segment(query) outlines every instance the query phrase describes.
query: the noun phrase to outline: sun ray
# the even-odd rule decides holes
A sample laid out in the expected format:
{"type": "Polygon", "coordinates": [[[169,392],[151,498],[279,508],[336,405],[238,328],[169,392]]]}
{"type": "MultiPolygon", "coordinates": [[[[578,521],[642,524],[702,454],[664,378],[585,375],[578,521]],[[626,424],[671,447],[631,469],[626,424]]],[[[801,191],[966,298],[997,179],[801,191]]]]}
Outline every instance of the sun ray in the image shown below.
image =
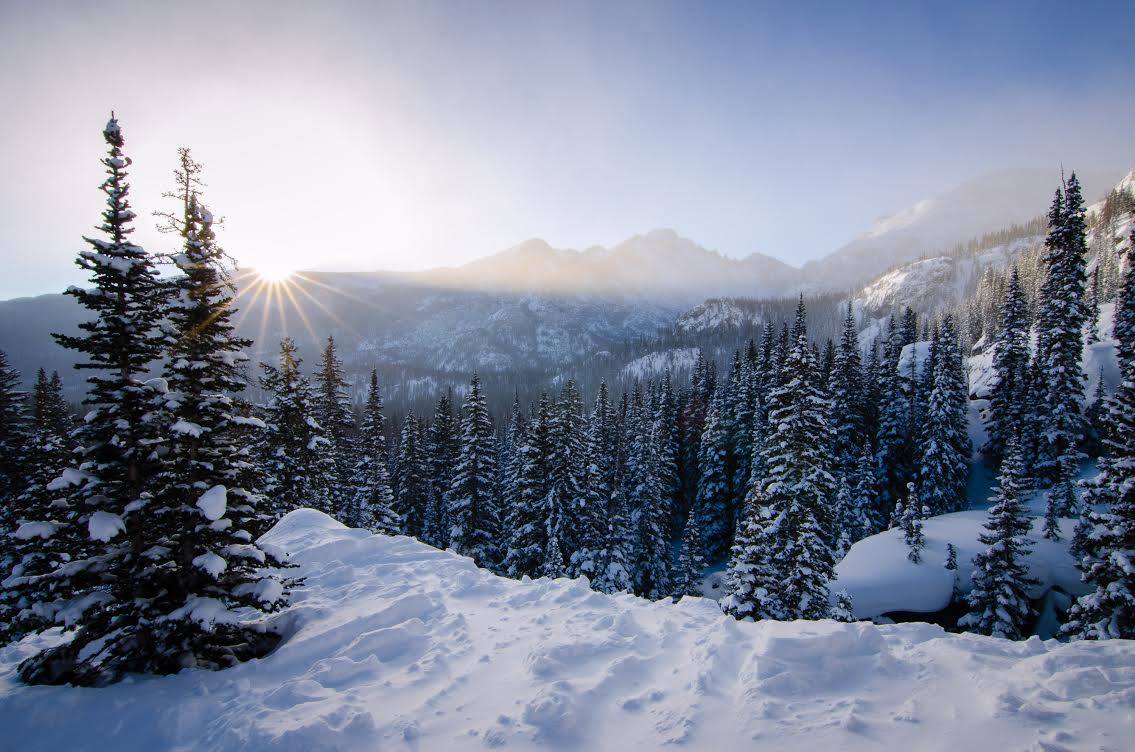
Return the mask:
{"type": "Polygon", "coordinates": [[[313,341],[318,341],[318,338],[305,313],[299,304],[292,292],[293,285],[285,284],[276,285],[288,298],[313,341]]]}
{"type": "Polygon", "coordinates": [[[293,277],[323,288],[340,296],[370,307],[377,307],[374,301],[365,299],[352,294],[338,288],[296,272],[293,277]]]}
{"type": "Polygon", "coordinates": [[[339,326],[348,329],[353,334],[357,334],[352,327],[347,324],[325,304],[313,295],[307,290],[303,286],[297,279],[294,284],[290,285],[290,289],[300,293],[308,299],[339,326]]]}

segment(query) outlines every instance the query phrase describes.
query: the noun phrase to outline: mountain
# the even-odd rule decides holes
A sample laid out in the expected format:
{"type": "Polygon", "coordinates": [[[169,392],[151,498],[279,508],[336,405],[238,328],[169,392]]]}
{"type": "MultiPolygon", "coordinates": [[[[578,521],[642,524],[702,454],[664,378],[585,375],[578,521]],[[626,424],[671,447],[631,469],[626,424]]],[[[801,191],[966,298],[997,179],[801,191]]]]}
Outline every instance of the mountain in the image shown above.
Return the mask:
{"type": "MultiPolygon", "coordinates": [[[[1015,224],[1023,224],[1045,213],[1057,184],[1052,169],[1013,169],[992,172],[964,183],[952,189],[920,201],[896,213],[878,220],[863,234],[834,252],[803,267],[804,277],[818,285],[846,290],[849,285],[860,284],[897,265],[931,255],[938,255],[970,240],[1015,224]]],[[[1120,177],[1120,171],[1089,171],[1078,174],[1087,197],[1102,196],[1120,177]]]]}
{"type": "Polygon", "coordinates": [[[783,294],[802,282],[800,270],[769,256],[754,254],[742,259],[735,259],[707,249],[669,229],[658,229],[629,239],[610,248],[596,246],[580,251],[554,248],[542,239],[532,239],[500,253],[453,268],[436,269],[404,276],[408,279],[430,285],[470,290],[600,295],[606,297],[630,296],[690,304],[718,295],[766,296],[783,294]]]}

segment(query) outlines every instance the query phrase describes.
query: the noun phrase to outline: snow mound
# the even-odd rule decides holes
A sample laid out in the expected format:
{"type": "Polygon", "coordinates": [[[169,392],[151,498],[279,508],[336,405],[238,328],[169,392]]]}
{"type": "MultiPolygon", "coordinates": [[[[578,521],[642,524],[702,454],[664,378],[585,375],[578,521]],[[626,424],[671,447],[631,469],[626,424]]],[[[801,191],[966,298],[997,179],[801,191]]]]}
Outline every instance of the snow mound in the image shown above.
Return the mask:
{"type": "Polygon", "coordinates": [[[745,623],[724,616],[710,600],[688,597],[677,604],[598,594],[582,580],[513,581],[494,576],[454,553],[435,550],[409,538],[379,536],[348,528],[311,509],[290,513],[261,541],[289,553],[304,581],[288,610],[271,619],[286,639],[273,654],[219,673],[190,670],[162,679],[136,677],[109,688],[24,687],[14,681],[14,666],[36,646],[27,641],[0,651],[0,724],[7,744],[22,750],[90,749],[309,750],[653,749],[675,743],[698,749],[846,750],[925,747],[929,739],[948,739],[951,747],[985,749],[1120,747],[1135,729],[1135,646],[1128,642],[1064,644],[1037,640],[1017,643],[975,636],[954,636],[926,623],[883,626],[829,622],[745,623]]]}

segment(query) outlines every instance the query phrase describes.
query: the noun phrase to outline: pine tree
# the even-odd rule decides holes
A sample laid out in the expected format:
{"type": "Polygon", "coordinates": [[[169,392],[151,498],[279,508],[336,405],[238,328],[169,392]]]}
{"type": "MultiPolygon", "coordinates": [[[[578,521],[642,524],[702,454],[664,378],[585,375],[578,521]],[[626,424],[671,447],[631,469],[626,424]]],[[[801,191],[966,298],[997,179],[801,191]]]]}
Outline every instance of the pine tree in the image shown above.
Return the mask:
{"type": "Polygon", "coordinates": [[[522,443],[514,450],[517,469],[514,485],[510,492],[511,503],[506,512],[506,526],[509,531],[508,546],[502,561],[502,570],[511,577],[538,576],[548,550],[548,536],[551,522],[548,504],[551,490],[550,466],[554,458],[552,431],[552,407],[545,392],[540,398],[536,412],[528,423],[522,443]]]}
{"type": "Polygon", "coordinates": [[[731,613],[759,618],[824,618],[830,611],[828,584],[834,573],[832,553],[836,521],[833,512],[834,480],[828,471],[827,421],[829,404],[818,387],[818,366],[804,330],[804,308],[802,298],[797,310],[794,342],[782,366],[782,381],[768,396],[769,435],[764,446],[765,477],[750,496],[745,547],[735,550],[731,570],[737,570],[744,585],[738,587],[727,608],[731,613]],[[773,592],[758,583],[775,583],[773,592]],[[751,546],[768,547],[770,551],[750,550],[751,546]]]}
{"type": "Polygon", "coordinates": [[[1020,449],[1014,438],[1006,446],[997,490],[991,500],[985,531],[978,540],[988,548],[974,558],[973,588],[967,598],[971,611],[959,621],[959,626],[979,633],[1013,639],[1023,639],[1035,613],[1027,594],[1038,583],[1029,576],[1025,560],[1031,549],[1029,538],[1031,522],[1023,501],[1025,470],[1020,449]]]}
{"type": "Polygon", "coordinates": [[[459,553],[473,558],[480,567],[494,568],[499,560],[499,524],[497,500],[494,433],[479,376],[474,372],[463,408],[458,459],[454,469],[447,501],[447,515],[450,526],[450,546],[459,553]]]}
{"type": "Polygon", "coordinates": [[[413,412],[409,412],[403,421],[392,483],[394,499],[394,510],[400,522],[401,531],[406,535],[421,538],[425,530],[429,492],[425,450],[419,439],[419,423],[413,412]]]}
{"type": "Polygon", "coordinates": [[[1063,194],[1058,191],[1049,215],[1049,232],[1045,246],[1046,276],[1041,290],[1037,326],[1038,333],[1037,354],[1044,377],[1044,395],[1042,405],[1039,456],[1033,472],[1053,482],[1048,501],[1050,517],[1074,514],[1077,503],[1073,487],[1082,457],[1078,447],[1083,430],[1082,405],[1085,380],[1081,365],[1084,323],[1086,319],[1084,296],[1086,246],[1084,208],[1078,181],[1074,172],[1067,182],[1063,194]]]}
{"type": "Polygon", "coordinates": [[[931,515],[962,510],[967,506],[966,491],[970,446],[967,429],[968,388],[951,316],[946,316],[936,339],[935,354],[927,368],[934,368],[934,378],[923,423],[922,452],[919,473],[921,505],[929,507],[931,515]]]}
{"type": "Polygon", "coordinates": [[[332,497],[331,506],[340,514],[352,500],[348,484],[355,460],[353,448],[355,428],[349,385],[345,378],[343,364],[339,356],[333,336],[329,335],[321,355],[320,367],[317,376],[314,417],[324,431],[329,443],[326,449],[329,463],[334,465],[333,478],[330,487],[332,497]]]}
{"type": "Polygon", "coordinates": [[[287,337],[281,341],[279,367],[262,363],[261,389],[269,396],[264,410],[266,431],[262,454],[266,478],[264,492],[271,504],[273,517],[277,519],[293,509],[308,506],[332,515],[341,513],[331,505],[334,498],[331,487],[338,469],[328,453],[331,443],[320,424],[314,418],[314,396],[309,381],[300,370],[301,362],[294,341],[287,337]]]}
{"type": "Polygon", "coordinates": [[[836,600],[831,615],[834,620],[842,622],[849,623],[856,621],[854,614],[854,610],[852,598],[846,589],[841,589],[836,594],[836,600]]]}
{"type": "Polygon", "coordinates": [[[683,531],[676,571],[674,575],[674,598],[679,599],[684,595],[698,596],[702,595],[700,587],[706,562],[703,553],[705,546],[700,528],[699,500],[692,509],[683,531]]]}
{"type": "Polygon", "coordinates": [[[829,387],[831,410],[829,421],[832,433],[832,443],[833,473],[837,480],[846,483],[856,470],[865,438],[862,398],[862,369],[856,325],[851,303],[849,301],[847,308],[838,350],[834,355],[829,387]]]}
{"type": "Polygon", "coordinates": [[[1026,412],[1026,381],[1030,355],[1029,329],[1018,270],[1013,267],[1001,312],[1001,325],[993,344],[993,367],[996,374],[996,381],[991,390],[988,423],[989,440],[984,450],[987,456],[998,463],[1009,438],[1020,437],[1026,412]]]}
{"type": "MultiPolygon", "coordinates": [[[[0,511],[4,531],[10,528],[13,521],[8,518],[8,506],[23,488],[26,473],[30,470],[26,453],[30,439],[29,432],[30,428],[25,406],[26,395],[19,389],[20,374],[10,367],[6,354],[0,350],[0,511]]],[[[44,373],[40,370],[41,379],[44,373]]]]}
{"type": "Polygon", "coordinates": [[[21,678],[34,683],[69,681],[85,684],[105,683],[119,678],[137,629],[119,629],[119,619],[127,619],[134,608],[134,593],[130,575],[143,551],[145,520],[141,514],[155,470],[154,447],[158,438],[150,413],[157,391],[148,380],[149,367],[160,357],[167,338],[159,327],[168,293],[147,251],[128,241],[134,214],[129,205],[128,158],[123,154],[124,138],[113,113],[102,134],[109,150],[102,162],[108,175],[101,188],[108,198],[100,228],[104,238],[85,238],[90,248],[79,253],[76,265],[90,273],[91,289],[69,288],[67,292],[95,317],[79,325],[80,335],[53,335],[59,344],[80,354],[79,369],[92,371],[86,403],[92,408],[76,433],[78,467],[69,468],[50,491],[69,491],[65,506],[61,506],[48,545],[58,547],[67,557],[66,564],[19,587],[26,602],[54,621],[53,611],[71,602],[77,632],[72,642],[43,651],[21,664],[21,678]],[[80,660],[82,649],[97,641],[100,649],[80,660]],[[99,539],[91,540],[92,523],[99,539]]]}
{"type": "Polygon", "coordinates": [[[710,561],[719,561],[725,557],[731,544],[732,522],[732,496],[726,463],[728,437],[724,426],[727,411],[724,395],[720,389],[711,401],[704,423],[698,463],[700,475],[694,509],[699,516],[696,524],[705,548],[703,554],[710,561]]]}
{"type": "Polygon", "coordinates": [[[908,548],[907,558],[913,563],[920,563],[922,559],[922,551],[925,545],[925,540],[922,527],[922,521],[927,515],[928,510],[920,505],[915,491],[914,484],[909,483],[906,503],[896,506],[896,515],[899,519],[899,524],[903,531],[904,541],[908,548]]]}
{"type": "MultiPolygon", "coordinates": [[[[1081,639],[1134,639],[1135,633],[1135,552],[1135,361],[1129,358],[1123,361],[1122,382],[1109,404],[1107,452],[1100,462],[1100,474],[1087,485],[1085,519],[1088,526],[1078,544],[1083,554],[1079,564],[1084,582],[1096,589],[1078,599],[1069,614],[1063,633],[1081,639]]],[[[1135,265],[1129,257],[1123,286],[1117,302],[1115,331],[1120,343],[1120,352],[1135,352],[1135,265]]]]}
{"type": "Polygon", "coordinates": [[[903,500],[907,483],[913,480],[914,474],[909,405],[909,396],[912,391],[909,377],[899,369],[899,358],[903,345],[903,337],[892,318],[881,364],[882,382],[879,389],[882,394],[876,456],[878,499],[880,510],[889,510],[903,500]]]}
{"type": "Polygon", "coordinates": [[[458,458],[458,445],[457,426],[453,413],[451,396],[447,392],[439,398],[429,430],[429,463],[431,493],[429,512],[427,516],[427,542],[439,548],[449,547],[448,493],[452,485],[452,474],[458,458]]]}
{"type": "Polygon", "coordinates": [[[162,374],[166,388],[153,411],[163,439],[158,455],[160,464],[151,484],[151,497],[138,514],[146,523],[138,535],[146,554],[134,560],[129,576],[133,600],[116,625],[116,642],[132,632],[117,648],[103,648],[108,663],[124,669],[171,673],[188,664],[219,669],[257,655],[270,646],[256,630],[232,618],[195,617],[192,605],[203,600],[227,610],[233,618],[243,611],[274,612],[288,603],[284,583],[274,567],[282,563],[255,542],[253,532],[266,504],[258,488],[246,486],[249,447],[239,444],[243,426],[263,424],[245,416],[238,395],[246,388],[245,365],[251,341],[237,336],[233,322],[235,289],[228,276],[231,263],[215,237],[217,222],[201,200],[200,166],[185,148],[180,150],[174,192],[165,194],[177,203],[177,211],[165,214],[165,230],[178,236],[182,248],[170,258],[178,271],[171,283],[174,293],[166,313],[171,339],[162,374]]]}
{"type": "Polygon", "coordinates": [[[375,533],[396,534],[402,531],[401,521],[394,510],[394,497],[386,461],[388,454],[385,433],[385,418],[383,412],[383,404],[376,370],[372,369],[359,438],[359,449],[354,466],[350,485],[353,490],[351,503],[350,524],[367,529],[375,533]]]}
{"type": "MultiPolygon", "coordinates": [[[[555,503],[566,519],[575,520],[582,512],[586,502],[583,484],[587,423],[583,413],[583,401],[574,380],[567,379],[551,414],[550,432],[552,454],[549,465],[551,487],[555,492],[555,503]]],[[[570,554],[577,549],[573,526],[560,525],[558,529],[560,552],[570,554]]]]}
{"type": "Polygon", "coordinates": [[[572,523],[576,529],[577,548],[571,555],[568,572],[572,577],[587,576],[594,582],[607,565],[608,513],[617,480],[614,446],[614,415],[606,382],[601,381],[588,425],[583,482],[584,502],[572,523]]]}
{"type": "Polygon", "coordinates": [[[636,396],[632,399],[631,414],[628,420],[631,445],[628,455],[625,479],[626,496],[635,535],[633,562],[635,592],[653,601],[671,595],[670,566],[671,552],[667,533],[669,529],[670,511],[660,490],[657,473],[658,439],[657,423],[653,420],[640,392],[636,388],[636,396]]]}
{"type": "Polygon", "coordinates": [[[775,562],[774,541],[769,529],[772,513],[763,496],[759,484],[755,484],[747,496],[736,538],[731,553],[725,586],[726,595],[721,602],[722,610],[738,619],[780,619],[787,617],[778,597],[781,589],[780,574],[775,562]]]}

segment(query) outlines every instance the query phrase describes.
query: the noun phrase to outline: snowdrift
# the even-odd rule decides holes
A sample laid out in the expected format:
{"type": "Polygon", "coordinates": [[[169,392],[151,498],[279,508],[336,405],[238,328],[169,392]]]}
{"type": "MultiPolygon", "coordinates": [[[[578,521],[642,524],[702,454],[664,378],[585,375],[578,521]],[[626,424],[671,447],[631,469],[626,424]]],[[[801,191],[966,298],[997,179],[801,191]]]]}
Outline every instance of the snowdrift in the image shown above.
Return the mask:
{"type": "Polygon", "coordinates": [[[618,749],[654,749],[673,743],[693,749],[918,749],[1123,748],[1135,730],[1135,644],[1129,642],[1065,644],[950,635],[926,623],[882,626],[828,622],[740,623],[721,614],[713,602],[695,597],[675,605],[595,593],[582,581],[510,581],[479,570],[468,560],[403,537],[375,536],[345,527],[316,511],[300,510],[288,515],[262,541],[291,553],[307,583],[295,593],[293,606],[273,619],[286,638],[274,654],[223,672],[188,671],[166,678],[135,677],[103,690],[24,686],[15,683],[12,667],[35,647],[25,642],[0,652],[0,745],[22,750],[290,750],[618,749]]]}

